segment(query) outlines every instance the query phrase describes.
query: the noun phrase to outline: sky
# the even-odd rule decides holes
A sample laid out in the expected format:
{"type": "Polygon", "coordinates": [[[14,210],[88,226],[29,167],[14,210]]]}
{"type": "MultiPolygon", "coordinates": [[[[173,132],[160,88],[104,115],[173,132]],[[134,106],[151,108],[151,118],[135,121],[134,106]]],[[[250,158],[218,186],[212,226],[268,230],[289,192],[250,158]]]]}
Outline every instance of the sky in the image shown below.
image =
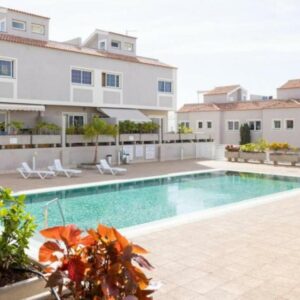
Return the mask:
{"type": "Polygon", "coordinates": [[[86,38],[95,28],[122,33],[128,31],[130,35],[138,36],[137,47],[138,55],[152,57],[178,67],[178,108],[184,103],[197,102],[196,90],[207,90],[220,85],[240,84],[247,89],[249,93],[276,96],[276,89],[289,79],[300,78],[300,9],[299,0],[162,0],[25,0],[0,0],[0,6],[8,7],[44,15],[50,17],[50,40],[62,41],[77,37],[86,38]]]}

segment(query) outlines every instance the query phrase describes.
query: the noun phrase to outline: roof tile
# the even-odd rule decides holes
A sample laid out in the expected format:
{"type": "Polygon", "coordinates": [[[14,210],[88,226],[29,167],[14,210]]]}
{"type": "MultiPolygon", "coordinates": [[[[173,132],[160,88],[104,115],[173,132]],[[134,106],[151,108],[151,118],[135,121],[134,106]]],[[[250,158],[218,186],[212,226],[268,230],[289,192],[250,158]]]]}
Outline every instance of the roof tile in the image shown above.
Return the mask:
{"type": "Polygon", "coordinates": [[[205,93],[204,95],[214,95],[223,94],[227,94],[231,92],[241,86],[239,85],[231,85],[229,86],[222,86],[216,87],[213,89],[205,93]]]}
{"type": "Polygon", "coordinates": [[[232,102],[228,103],[210,103],[190,104],[186,104],[178,110],[179,113],[197,112],[218,111],[231,111],[254,110],[272,109],[289,108],[300,108],[300,99],[282,100],[277,100],[273,99],[275,100],[255,101],[232,102]]]}
{"type": "Polygon", "coordinates": [[[287,89],[300,88],[300,79],[292,79],[294,80],[289,80],[283,85],[278,89],[287,89]]]}
{"type": "Polygon", "coordinates": [[[8,42],[21,44],[58,50],[83,54],[96,56],[100,57],[113,59],[120,60],[128,62],[143,64],[175,69],[177,68],[154,59],[136,56],[129,56],[111,53],[110,52],[102,51],[85,47],[81,47],[69,44],[59,42],[51,41],[45,41],[34,39],[30,39],[11,35],[3,33],[0,36],[0,40],[8,42]]]}

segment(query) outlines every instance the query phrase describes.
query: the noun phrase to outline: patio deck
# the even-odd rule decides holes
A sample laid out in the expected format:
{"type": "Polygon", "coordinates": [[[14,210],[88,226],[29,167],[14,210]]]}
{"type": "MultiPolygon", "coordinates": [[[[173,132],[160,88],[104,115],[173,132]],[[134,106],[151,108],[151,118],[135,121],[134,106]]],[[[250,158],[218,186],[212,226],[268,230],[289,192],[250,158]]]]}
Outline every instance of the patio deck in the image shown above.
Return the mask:
{"type": "MultiPolygon", "coordinates": [[[[156,268],[150,275],[155,279],[162,282],[163,286],[154,296],[155,300],[164,300],[239,299],[262,299],[267,300],[300,299],[300,197],[290,196],[277,201],[253,207],[230,212],[211,218],[172,227],[135,237],[134,241],[151,251],[148,258],[156,268]]],[[[235,170],[259,172],[296,176],[300,176],[300,168],[252,164],[189,160],[188,161],[142,164],[128,166],[128,174],[122,178],[129,178],[203,169],[220,168],[235,170]]],[[[86,171],[81,177],[72,179],[62,178],[57,178],[49,180],[25,180],[14,174],[0,176],[0,185],[9,186],[16,190],[32,189],[60,185],[75,184],[107,180],[111,180],[112,176],[98,174],[94,171],[86,171]]]]}

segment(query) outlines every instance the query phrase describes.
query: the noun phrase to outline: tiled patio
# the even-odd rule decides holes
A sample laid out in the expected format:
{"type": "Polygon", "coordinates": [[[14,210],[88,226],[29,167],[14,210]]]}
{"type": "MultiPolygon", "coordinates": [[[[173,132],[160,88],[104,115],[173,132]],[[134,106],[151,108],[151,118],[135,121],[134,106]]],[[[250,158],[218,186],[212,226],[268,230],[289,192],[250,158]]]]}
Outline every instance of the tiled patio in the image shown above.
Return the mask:
{"type": "MultiPolygon", "coordinates": [[[[231,212],[215,217],[162,230],[133,238],[134,241],[151,251],[148,258],[156,268],[150,275],[157,281],[161,281],[163,285],[155,295],[154,299],[178,300],[225,299],[262,299],[267,300],[300,299],[300,197],[291,196],[284,199],[266,204],[231,212]]],[[[191,161],[132,165],[128,167],[127,178],[156,175],[160,174],[209,168],[221,168],[248,171],[255,171],[300,176],[300,168],[278,167],[262,165],[233,163],[210,161],[191,161]]],[[[0,175],[0,184],[4,186],[8,185],[17,190],[37,188],[44,186],[65,185],[71,181],[67,179],[53,179],[48,181],[34,180],[23,180],[15,175],[0,175]]],[[[104,180],[111,180],[111,176],[99,175],[90,171],[83,176],[72,180],[73,184],[85,182],[104,180]]]]}

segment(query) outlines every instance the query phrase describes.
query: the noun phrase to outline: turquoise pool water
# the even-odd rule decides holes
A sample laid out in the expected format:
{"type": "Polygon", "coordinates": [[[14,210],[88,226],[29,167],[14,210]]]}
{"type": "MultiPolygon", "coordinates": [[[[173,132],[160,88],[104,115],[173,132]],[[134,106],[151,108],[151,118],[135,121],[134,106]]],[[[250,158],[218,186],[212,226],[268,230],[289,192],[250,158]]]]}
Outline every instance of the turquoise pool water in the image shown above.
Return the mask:
{"type": "MultiPolygon", "coordinates": [[[[300,188],[300,178],[262,175],[246,173],[218,171],[212,172],[170,177],[91,187],[85,187],[61,191],[28,195],[26,203],[27,210],[34,215],[41,229],[44,225],[43,209],[46,203],[55,198],[59,198],[67,223],[76,224],[83,229],[94,227],[100,222],[118,228],[122,228],[154,221],[220,206],[274,193],[300,188]]],[[[53,203],[49,208],[49,226],[62,225],[62,221],[57,204],[53,203]]]]}

